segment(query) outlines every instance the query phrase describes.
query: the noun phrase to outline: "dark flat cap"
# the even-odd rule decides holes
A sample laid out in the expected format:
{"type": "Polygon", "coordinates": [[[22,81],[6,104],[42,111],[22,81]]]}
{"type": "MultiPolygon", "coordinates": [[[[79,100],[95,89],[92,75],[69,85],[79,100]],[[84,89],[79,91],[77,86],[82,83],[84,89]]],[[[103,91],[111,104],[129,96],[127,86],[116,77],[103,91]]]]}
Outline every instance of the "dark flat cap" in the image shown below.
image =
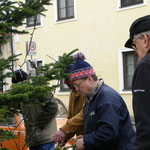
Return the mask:
{"type": "Polygon", "coordinates": [[[137,19],[133,22],[131,26],[129,31],[130,33],[130,37],[126,43],[125,42],[125,47],[130,48],[132,48],[132,40],[134,36],[135,35],[142,32],[150,30],[150,15],[146,15],[148,16],[144,16],[137,19]]]}

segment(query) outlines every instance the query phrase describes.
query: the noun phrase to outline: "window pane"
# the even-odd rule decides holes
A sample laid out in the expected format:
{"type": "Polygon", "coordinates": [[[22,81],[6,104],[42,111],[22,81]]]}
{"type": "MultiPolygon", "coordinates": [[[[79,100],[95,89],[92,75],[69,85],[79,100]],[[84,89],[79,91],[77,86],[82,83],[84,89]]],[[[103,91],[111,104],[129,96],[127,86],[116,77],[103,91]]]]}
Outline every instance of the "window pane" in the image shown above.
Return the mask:
{"type": "Polygon", "coordinates": [[[59,19],[60,18],[65,18],[66,16],[66,9],[60,9],[59,19]]]}
{"type": "Polygon", "coordinates": [[[66,7],[66,0],[59,0],[59,8],[62,8],[66,7]]]}
{"type": "Polygon", "coordinates": [[[69,8],[68,9],[68,17],[70,17],[74,16],[74,9],[75,8],[71,7],[69,8]]]}
{"type": "Polygon", "coordinates": [[[132,6],[132,5],[141,4],[143,3],[143,0],[121,0],[121,7],[132,6]]]}
{"type": "Polygon", "coordinates": [[[38,16],[32,17],[27,18],[27,27],[35,26],[34,25],[34,21],[35,23],[35,25],[40,25],[41,23],[40,19],[40,15],[36,15],[38,16]]]}
{"type": "Polygon", "coordinates": [[[27,24],[29,25],[33,25],[34,23],[34,17],[29,17],[31,18],[27,18],[27,24]]]}
{"type": "Polygon", "coordinates": [[[127,65],[126,63],[127,67],[127,73],[126,71],[128,77],[128,75],[133,75],[134,71],[134,58],[133,53],[129,53],[127,56],[127,65]]]}
{"type": "Polygon", "coordinates": [[[134,76],[128,76],[127,79],[127,89],[131,88],[132,78],[134,76]]]}
{"type": "Polygon", "coordinates": [[[74,4],[74,0],[68,0],[67,3],[68,6],[73,6],[74,4]]]}
{"type": "Polygon", "coordinates": [[[37,61],[37,67],[43,66],[42,65],[42,61],[37,61]]]}
{"type": "Polygon", "coordinates": [[[58,20],[63,20],[70,19],[74,17],[74,0],[57,0],[57,6],[58,16],[58,20]]]}
{"type": "Polygon", "coordinates": [[[124,90],[130,90],[131,88],[132,78],[134,73],[135,67],[138,61],[138,57],[135,53],[134,51],[129,51],[131,52],[123,52],[123,62],[124,76],[124,90]]]}
{"type": "Polygon", "coordinates": [[[127,64],[133,64],[134,62],[133,53],[129,53],[127,56],[127,64]]]}
{"type": "Polygon", "coordinates": [[[127,77],[129,75],[133,75],[134,71],[134,65],[128,65],[127,70],[127,77]]]}
{"type": "Polygon", "coordinates": [[[41,20],[40,14],[39,16],[38,14],[35,18],[36,20],[36,24],[40,24],[41,20]]]}

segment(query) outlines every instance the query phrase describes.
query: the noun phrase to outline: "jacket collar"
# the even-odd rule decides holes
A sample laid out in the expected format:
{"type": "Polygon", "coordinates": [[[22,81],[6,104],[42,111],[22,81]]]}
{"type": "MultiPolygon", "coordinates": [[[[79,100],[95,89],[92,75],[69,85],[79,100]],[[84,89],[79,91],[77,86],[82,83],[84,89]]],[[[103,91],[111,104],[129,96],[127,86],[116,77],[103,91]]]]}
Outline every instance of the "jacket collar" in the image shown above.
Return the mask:
{"type": "Polygon", "coordinates": [[[96,84],[92,89],[89,95],[88,100],[89,101],[91,101],[96,94],[99,90],[103,83],[103,80],[101,79],[97,81],[96,84]]]}

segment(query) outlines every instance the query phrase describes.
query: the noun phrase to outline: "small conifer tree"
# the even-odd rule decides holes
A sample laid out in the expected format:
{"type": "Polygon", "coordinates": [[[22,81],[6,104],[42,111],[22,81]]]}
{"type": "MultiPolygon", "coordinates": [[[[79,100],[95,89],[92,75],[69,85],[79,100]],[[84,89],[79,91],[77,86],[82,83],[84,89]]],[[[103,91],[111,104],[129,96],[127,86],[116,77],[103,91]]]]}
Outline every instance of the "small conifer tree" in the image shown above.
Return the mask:
{"type": "MultiPolygon", "coordinates": [[[[9,121],[10,116],[21,111],[17,109],[20,103],[20,102],[25,103],[30,103],[32,99],[32,103],[38,103],[42,105],[45,105],[44,101],[43,101],[48,92],[53,92],[58,85],[51,85],[51,81],[55,80],[59,80],[68,76],[65,72],[66,69],[69,64],[73,63],[72,54],[77,50],[73,50],[73,51],[67,54],[65,53],[59,57],[59,61],[49,64],[47,64],[37,69],[37,73],[35,77],[31,77],[32,83],[28,81],[21,82],[16,84],[12,84],[11,88],[3,93],[0,93],[0,122],[5,120],[9,121]]],[[[18,27],[23,25],[25,18],[36,16],[39,14],[44,15],[43,13],[46,11],[45,6],[51,5],[51,0],[28,0],[25,4],[21,1],[0,0],[0,54],[2,55],[1,47],[8,42],[8,40],[12,38],[13,34],[27,34],[28,32],[24,30],[18,30],[17,26],[18,27]]],[[[0,86],[7,84],[6,82],[1,83],[1,81],[5,81],[4,79],[13,77],[12,68],[12,62],[17,60],[17,56],[11,56],[5,59],[1,56],[0,60],[0,86]],[[3,70],[7,70],[6,74],[3,70]]],[[[0,145],[6,140],[11,139],[16,137],[12,132],[0,130],[0,145]]],[[[0,150],[4,150],[6,148],[0,148],[0,150]]]]}

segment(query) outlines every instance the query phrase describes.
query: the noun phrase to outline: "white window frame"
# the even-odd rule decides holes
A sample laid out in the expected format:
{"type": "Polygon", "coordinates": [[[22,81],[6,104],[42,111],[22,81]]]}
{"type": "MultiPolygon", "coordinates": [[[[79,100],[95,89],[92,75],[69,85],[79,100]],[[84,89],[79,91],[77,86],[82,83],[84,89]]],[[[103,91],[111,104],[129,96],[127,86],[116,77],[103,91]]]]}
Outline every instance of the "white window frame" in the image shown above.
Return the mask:
{"type": "MultiPolygon", "coordinates": [[[[42,61],[42,66],[44,66],[44,59],[42,58],[35,58],[37,59],[32,59],[32,60],[41,61],[42,61]]],[[[25,70],[28,74],[29,69],[28,71],[28,66],[27,65],[29,64],[27,64],[29,60],[31,60],[31,59],[28,59],[28,60],[26,60],[25,70]]]]}
{"type": "Polygon", "coordinates": [[[120,48],[118,51],[118,63],[119,77],[119,90],[120,94],[132,94],[131,90],[129,91],[122,90],[124,89],[124,78],[123,63],[123,52],[133,51],[133,49],[127,48],[120,48]]]}
{"type": "Polygon", "coordinates": [[[57,4],[57,0],[54,0],[54,22],[55,24],[62,23],[70,21],[73,21],[77,19],[77,13],[76,9],[77,11],[76,6],[76,0],[74,0],[74,18],[64,20],[60,20],[59,22],[58,17],[57,4]]]}
{"type": "Polygon", "coordinates": [[[117,11],[120,11],[134,8],[143,6],[147,5],[147,0],[144,0],[143,4],[139,4],[131,6],[121,8],[121,0],[117,0],[117,11]]]}

